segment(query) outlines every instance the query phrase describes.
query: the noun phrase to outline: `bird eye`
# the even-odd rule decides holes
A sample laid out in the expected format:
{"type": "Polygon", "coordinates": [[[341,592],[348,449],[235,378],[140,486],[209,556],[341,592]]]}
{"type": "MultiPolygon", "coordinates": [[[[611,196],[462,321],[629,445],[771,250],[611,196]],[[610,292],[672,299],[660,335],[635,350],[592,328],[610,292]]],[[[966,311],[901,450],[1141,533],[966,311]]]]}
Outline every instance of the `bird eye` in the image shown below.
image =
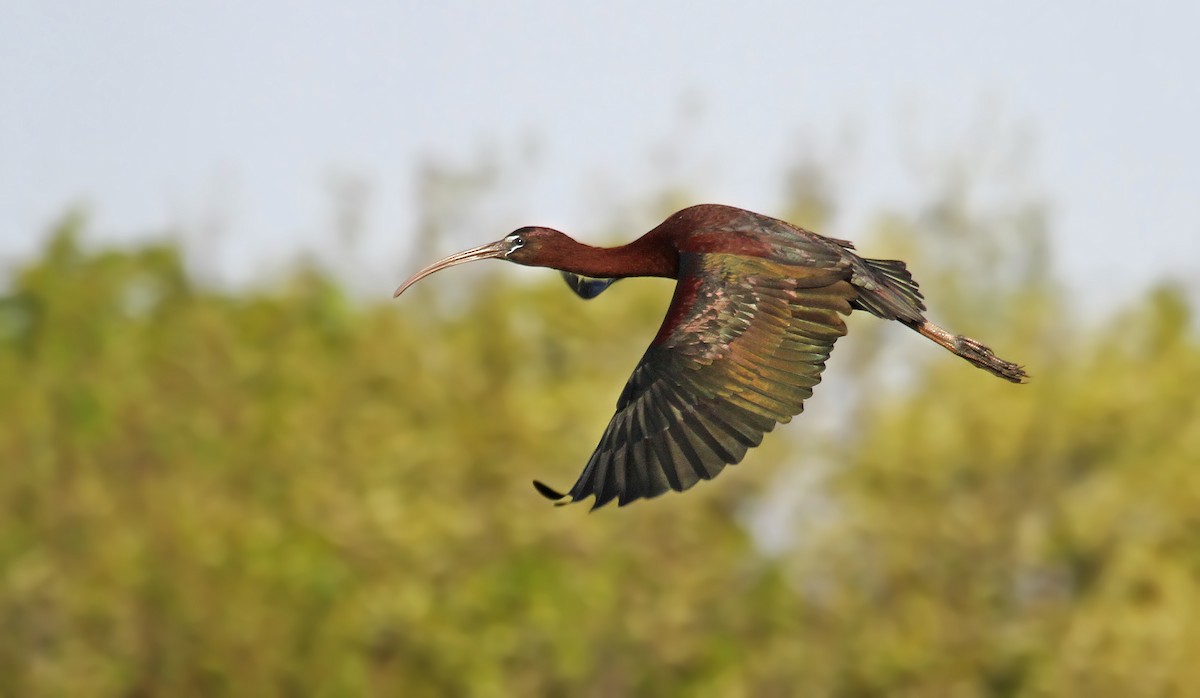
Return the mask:
{"type": "Polygon", "coordinates": [[[525,246],[525,240],[522,236],[517,236],[512,239],[513,244],[517,246],[525,246]]]}

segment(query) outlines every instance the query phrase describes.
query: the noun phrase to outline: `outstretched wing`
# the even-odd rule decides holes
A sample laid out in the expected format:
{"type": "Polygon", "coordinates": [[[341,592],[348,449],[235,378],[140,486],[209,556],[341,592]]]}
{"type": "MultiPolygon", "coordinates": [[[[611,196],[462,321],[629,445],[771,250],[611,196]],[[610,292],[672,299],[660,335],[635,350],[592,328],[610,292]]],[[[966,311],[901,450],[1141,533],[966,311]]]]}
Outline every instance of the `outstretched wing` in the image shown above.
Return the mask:
{"type": "Polygon", "coordinates": [[[788,265],[760,258],[723,254],[686,254],[681,257],[680,279],[660,332],[636,368],[619,399],[616,412],[577,482],[565,496],[539,482],[534,483],[541,494],[566,504],[594,496],[593,510],[617,498],[619,505],[689,488],[701,479],[713,479],[727,464],[736,464],[776,425],[799,413],[820,377],[835,340],[847,332],[842,316],[849,313],[856,293],[845,267],[819,269],[788,265]]]}

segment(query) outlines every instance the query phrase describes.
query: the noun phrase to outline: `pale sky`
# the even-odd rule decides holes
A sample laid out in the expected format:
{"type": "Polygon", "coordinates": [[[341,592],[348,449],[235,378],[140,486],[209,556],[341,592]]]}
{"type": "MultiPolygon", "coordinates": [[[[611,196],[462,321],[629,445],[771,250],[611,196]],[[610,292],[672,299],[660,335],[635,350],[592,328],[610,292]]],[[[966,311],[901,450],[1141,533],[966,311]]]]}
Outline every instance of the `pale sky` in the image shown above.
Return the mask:
{"type": "MultiPolygon", "coordinates": [[[[370,188],[363,229],[371,261],[355,281],[388,292],[419,260],[406,259],[414,226],[413,174],[423,157],[469,163],[488,147],[518,165],[503,190],[512,196],[471,221],[480,228],[467,243],[489,241],[522,224],[548,224],[594,240],[605,222],[596,207],[648,196],[682,175],[696,198],[780,214],[783,168],[805,151],[845,164],[837,179],[845,213],[826,234],[853,238],[863,218],[885,206],[911,208],[934,180],[915,178],[911,154],[947,155],[986,138],[1032,136],[1022,186],[1050,202],[1058,268],[1082,297],[1117,299],[1167,273],[1196,286],[1200,271],[1200,3],[1016,2],[566,2],[480,3],[213,1],[195,2],[0,0],[0,266],[33,252],[46,226],[72,204],[87,203],[96,241],[143,239],[170,227],[221,231],[210,257],[223,276],[242,281],[299,249],[332,250],[330,182],[342,174],[362,179],[370,188]],[[667,168],[654,156],[667,143],[685,153],[667,168]],[[529,142],[536,143],[536,165],[520,166],[529,142]]],[[[629,238],[658,222],[646,218],[629,238]]]]}

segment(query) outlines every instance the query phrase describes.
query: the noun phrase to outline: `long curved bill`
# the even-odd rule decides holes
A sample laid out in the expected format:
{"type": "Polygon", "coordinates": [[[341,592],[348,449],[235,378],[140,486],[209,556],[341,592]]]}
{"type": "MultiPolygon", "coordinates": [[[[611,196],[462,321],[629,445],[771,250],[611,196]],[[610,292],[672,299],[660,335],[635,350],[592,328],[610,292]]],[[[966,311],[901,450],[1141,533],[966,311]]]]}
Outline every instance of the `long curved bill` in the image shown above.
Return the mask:
{"type": "Polygon", "coordinates": [[[440,270],[465,263],[479,260],[504,257],[508,251],[505,239],[495,242],[483,245],[451,255],[425,267],[414,274],[394,291],[394,298],[399,296],[410,287],[422,279],[440,270]]]}

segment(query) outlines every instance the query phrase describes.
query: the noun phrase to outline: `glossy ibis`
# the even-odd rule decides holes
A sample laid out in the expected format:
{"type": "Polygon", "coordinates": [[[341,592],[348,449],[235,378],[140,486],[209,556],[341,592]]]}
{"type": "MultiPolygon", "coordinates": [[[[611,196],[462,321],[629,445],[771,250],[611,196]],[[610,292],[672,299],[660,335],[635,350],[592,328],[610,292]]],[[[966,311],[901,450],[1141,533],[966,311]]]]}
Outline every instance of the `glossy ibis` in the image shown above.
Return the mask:
{"type": "Polygon", "coordinates": [[[396,290],[395,296],[435,271],[471,261],[498,258],[524,265],[557,268],[580,296],[591,299],[621,277],[652,276],[678,279],[663,324],[618,399],[616,411],[575,485],[564,495],[535,480],[538,492],[562,505],[594,496],[593,510],[617,498],[619,505],[687,488],[717,475],[728,464],[736,464],[777,424],[798,415],[820,379],[834,342],[847,332],[842,316],[856,309],[902,323],[978,367],[1017,384],[1027,380],[1021,366],[997,358],[990,349],[972,338],[952,334],[925,319],[923,295],[902,261],[860,258],[849,241],[824,237],[778,219],[725,205],[699,205],[679,211],[635,241],[616,248],[598,248],[579,243],[561,232],[543,227],[523,227],[494,242],[455,254],[421,269],[396,290]]]}

